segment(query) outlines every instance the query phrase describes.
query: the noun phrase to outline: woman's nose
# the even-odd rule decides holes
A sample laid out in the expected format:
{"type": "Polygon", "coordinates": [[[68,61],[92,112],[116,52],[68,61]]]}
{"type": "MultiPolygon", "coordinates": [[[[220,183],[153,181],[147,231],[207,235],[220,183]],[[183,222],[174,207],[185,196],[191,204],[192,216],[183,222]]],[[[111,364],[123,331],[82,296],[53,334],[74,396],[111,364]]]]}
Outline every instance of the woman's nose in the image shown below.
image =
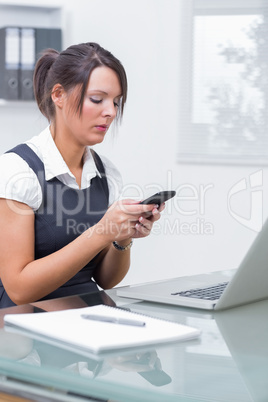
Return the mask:
{"type": "Polygon", "coordinates": [[[114,118],[115,118],[115,117],[117,113],[117,108],[114,103],[115,102],[110,102],[106,104],[103,110],[103,115],[107,117],[114,118]]]}

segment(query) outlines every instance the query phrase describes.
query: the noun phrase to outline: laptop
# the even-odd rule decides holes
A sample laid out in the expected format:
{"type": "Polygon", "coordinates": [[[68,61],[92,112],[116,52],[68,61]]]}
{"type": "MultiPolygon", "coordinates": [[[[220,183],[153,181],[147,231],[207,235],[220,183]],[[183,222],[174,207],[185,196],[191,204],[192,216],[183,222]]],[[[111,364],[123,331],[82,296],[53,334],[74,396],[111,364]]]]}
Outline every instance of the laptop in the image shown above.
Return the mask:
{"type": "Polygon", "coordinates": [[[133,285],[126,287],[118,288],[117,295],[122,297],[181,306],[210,310],[222,310],[268,298],[268,218],[250,248],[241,263],[238,269],[191,276],[173,278],[165,281],[152,282],[138,285],[133,285]]]}

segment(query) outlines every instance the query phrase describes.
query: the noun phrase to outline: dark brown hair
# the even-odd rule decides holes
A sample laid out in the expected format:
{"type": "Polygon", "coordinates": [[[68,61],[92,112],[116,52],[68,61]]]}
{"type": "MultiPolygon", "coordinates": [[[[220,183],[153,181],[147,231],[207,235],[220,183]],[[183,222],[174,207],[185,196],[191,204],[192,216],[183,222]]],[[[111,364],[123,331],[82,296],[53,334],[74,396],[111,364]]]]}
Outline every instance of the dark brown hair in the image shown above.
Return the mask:
{"type": "Polygon", "coordinates": [[[36,101],[41,112],[51,123],[55,116],[55,107],[51,97],[52,91],[55,84],[60,84],[68,94],[75,88],[79,88],[79,95],[75,107],[76,112],[81,115],[85,93],[91,73],[96,67],[103,66],[107,66],[116,72],[121,86],[122,94],[117,115],[117,120],[122,117],[127,95],[127,79],[125,71],[120,61],[109,52],[96,43],[83,43],[71,46],[60,53],[53,49],[46,49],[42,54],[36,64],[34,72],[34,92],[36,101]]]}

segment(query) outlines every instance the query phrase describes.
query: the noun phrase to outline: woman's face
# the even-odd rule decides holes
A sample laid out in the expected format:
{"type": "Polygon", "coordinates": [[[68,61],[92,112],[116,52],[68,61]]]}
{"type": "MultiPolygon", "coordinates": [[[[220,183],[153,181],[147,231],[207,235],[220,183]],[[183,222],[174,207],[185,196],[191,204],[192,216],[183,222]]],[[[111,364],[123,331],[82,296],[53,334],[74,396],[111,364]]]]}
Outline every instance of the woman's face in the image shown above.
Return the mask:
{"type": "Polygon", "coordinates": [[[94,69],[91,74],[85,96],[81,115],[74,110],[73,102],[75,94],[71,94],[67,99],[67,101],[62,110],[63,114],[63,120],[66,132],[80,145],[93,145],[102,142],[107,132],[117,113],[122,91],[118,77],[115,71],[105,66],[101,66],[94,69]]]}

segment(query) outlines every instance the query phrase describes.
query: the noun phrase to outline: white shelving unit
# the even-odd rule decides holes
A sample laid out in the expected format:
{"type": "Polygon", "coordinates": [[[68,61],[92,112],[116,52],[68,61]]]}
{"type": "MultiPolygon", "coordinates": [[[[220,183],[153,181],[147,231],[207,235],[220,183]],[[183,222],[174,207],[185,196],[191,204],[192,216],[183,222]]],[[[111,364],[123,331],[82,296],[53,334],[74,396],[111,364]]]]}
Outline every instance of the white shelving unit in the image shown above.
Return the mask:
{"type": "MultiPolygon", "coordinates": [[[[0,0],[0,27],[11,26],[46,28],[62,28],[63,44],[65,40],[64,35],[66,31],[65,28],[67,26],[66,7],[64,0],[0,0]]],[[[48,122],[39,111],[35,101],[19,100],[10,100],[0,99],[0,122],[1,126],[0,141],[0,154],[20,143],[38,134],[47,126],[48,122]]],[[[68,26],[68,33],[70,30],[70,20],[68,26]]]]}
{"type": "Polygon", "coordinates": [[[63,3],[59,2],[46,1],[46,2],[41,1],[37,1],[5,0],[7,1],[0,0],[0,26],[5,26],[9,25],[14,26],[29,26],[53,28],[62,28],[63,20],[63,3]]]}
{"type": "MultiPolygon", "coordinates": [[[[63,8],[64,2],[47,0],[47,1],[30,0],[26,1],[24,0],[0,0],[0,27],[8,26],[12,26],[44,28],[61,28],[63,33],[64,19],[63,8]]],[[[23,106],[26,107],[30,107],[36,103],[33,101],[11,101],[3,99],[0,99],[0,107],[10,107],[14,108],[23,106]]]]}

